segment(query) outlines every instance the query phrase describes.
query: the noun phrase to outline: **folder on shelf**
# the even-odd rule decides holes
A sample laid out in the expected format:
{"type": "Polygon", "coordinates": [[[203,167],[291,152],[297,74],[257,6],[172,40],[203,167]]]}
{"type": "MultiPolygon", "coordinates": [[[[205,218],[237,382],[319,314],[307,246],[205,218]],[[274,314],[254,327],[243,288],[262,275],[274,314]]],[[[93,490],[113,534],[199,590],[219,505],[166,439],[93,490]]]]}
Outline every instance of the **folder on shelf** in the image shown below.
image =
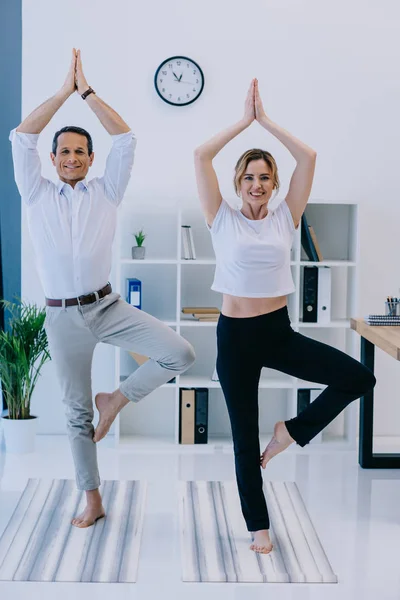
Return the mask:
{"type": "Polygon", "coordinates": [[[316,323],[318,316],[318,283],[319,267],[315,266],[305,266],[303,272],[303,295],[302,299],[303,315],[303,323],[311,322],[316,323]]]}
{"type": "Polygon", "coordinates": [[[315,232],[312,226],[308,226],[309,232],[314,245],[317,256],[319,261],[323,261],[323,256],[320,249],[315,232]]]}
{"type": "Polygon", "coordinates": [[[309,260],[315,262],[319,262],[317,251],[312,238],[307,220],[305,213],[303,213],[301,220],[301,243],[304,250],[309,260]]]}
{"type": "Polygon", "coordinates": [[[195,444],[195,389],[181,389],[180,391],[180,401],[179,406],[180,410],[179,419],[179,443],[184,444],[195,444]]]}
{"type": "Polygon", "coordinates": [[[331,267],[318,267],[318,280],[317,303],[317,323],[324,324],[330,323],[331,319],[331,267]]]}
{"type": "Polygon", "coordinates": [[[208,396],[209,392],[207,388],[197,388],[195,391],[195,444],[206,444],[208,440],[208,396]]]}
{"type": "Polygon", "coordinates": [[[193,229],[189,226],[187,232],[188,230],[189,238],[189,246],[191,255],[191,259],[195,260],[196,259],[196,255],[193,237],[192,230],[193,229]]]}
{"type": "Polygon", "coordinates": [[[142,300],[142,288],[141,281],[136,278],[126,278],[126,299],[127,303],[141,310],[142,300]]]}
{"type": "Polygon", "coordinates": [[[189,225],[181,225],[182,241],[182,258],[186,260],[196,260],[196,255],[193,238],[191,226],[189,225]]]}

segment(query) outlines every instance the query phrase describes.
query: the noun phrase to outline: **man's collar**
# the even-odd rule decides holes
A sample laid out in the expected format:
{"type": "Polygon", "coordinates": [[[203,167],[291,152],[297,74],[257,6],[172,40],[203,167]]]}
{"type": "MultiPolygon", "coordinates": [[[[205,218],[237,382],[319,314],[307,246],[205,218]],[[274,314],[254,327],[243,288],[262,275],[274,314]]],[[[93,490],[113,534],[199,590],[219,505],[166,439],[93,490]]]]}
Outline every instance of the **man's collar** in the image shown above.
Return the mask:
{"type": "MultiPolygon", "coordinates": [[[[87,180],[85,177],[84,179],[78,182],[75,187],[79,186],[83,187],[87,192],[88,188],[87,180]]],[[[70,185],[60,180],[58,180],[58,181],[57,187],[59,195],[61,193],[65,185],[70,185]]]]}

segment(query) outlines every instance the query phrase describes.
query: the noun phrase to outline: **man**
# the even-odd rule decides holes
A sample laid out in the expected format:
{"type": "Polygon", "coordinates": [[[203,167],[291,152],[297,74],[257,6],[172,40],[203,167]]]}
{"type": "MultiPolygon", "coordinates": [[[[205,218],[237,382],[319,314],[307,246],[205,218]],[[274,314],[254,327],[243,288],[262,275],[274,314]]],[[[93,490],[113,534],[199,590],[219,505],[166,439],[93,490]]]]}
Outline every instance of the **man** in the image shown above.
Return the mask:
{"type": "Polygon", "coordinates": [[[130,177],[136,141],[129,127],[115,111],[99,98],[88,84],[83,73],[80,51],[73,49],[70,68],[65,82],[59,91],[36,109],[10,134],[16,182],[22,198],[27,206],[28,222],[36,257],[38,271],[46,298],[46,329],[51,354],[61,386],[66,411],[68,432],[75,466],[77,487],[86,492],[87,504],[82,514],[71,521],[76,527],[88,527],[105,514],[99,489],[100,481],[97,463],[96,443],[105,436],[119,411],[130,401],[136,402],[189,367],[194,362],[194,353],[190,344],[157,319],[129,305],[111,290],[108,280],[111,267],[111,247],[115,232],[117,208],[122,199],[130,177]],[[112,138],[112,147],[107,160],[104,176],[87,181],[86,176],[94,158],[91,136],[81,128],[65,127],[54,135],[51,159],[59,178],[57,185],[42,177],[40,159],[36,148],[39,135],[56,112],[76,90],[88,104],[112,138]],[[92,422],[94,417],[91,386],[91,368],[93,353],[98,342],[106,342],[151,357],[113,392],[97,394],[95,400],[99,413],[99,421],[95,431],[92,422]]]}

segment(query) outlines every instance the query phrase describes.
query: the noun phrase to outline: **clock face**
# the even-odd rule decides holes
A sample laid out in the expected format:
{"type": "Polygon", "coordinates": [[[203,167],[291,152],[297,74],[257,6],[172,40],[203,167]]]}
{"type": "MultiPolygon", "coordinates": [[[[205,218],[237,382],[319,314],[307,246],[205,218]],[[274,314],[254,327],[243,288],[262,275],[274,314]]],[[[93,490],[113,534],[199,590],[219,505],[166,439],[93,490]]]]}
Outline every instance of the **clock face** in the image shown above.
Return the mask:
{"type": "Polygon", "coordinates": [[[157,69],[154,80],[156,90],[159,96],[166,102],[173,105],[180,106],[191,104],[199,97],[203,90],[204,84],[204,76],[200,67],[192,60],[186,57],[180,56],[175,56],[164,61],[157,69]]]}

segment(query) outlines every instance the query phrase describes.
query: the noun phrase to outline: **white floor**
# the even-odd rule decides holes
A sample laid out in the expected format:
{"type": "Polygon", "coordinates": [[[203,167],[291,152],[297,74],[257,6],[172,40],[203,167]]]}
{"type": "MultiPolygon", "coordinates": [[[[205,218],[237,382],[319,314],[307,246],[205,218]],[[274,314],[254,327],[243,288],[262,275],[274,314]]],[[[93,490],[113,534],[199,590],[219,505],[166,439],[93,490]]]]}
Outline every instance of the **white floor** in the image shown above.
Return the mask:
{"type": "MultiPolygon", "coordinates": [[[[358,599],[369,600],[398,600],[400,596],[400,470],[362,470],[358,465],[356,453],[342,451],[319,453],[292,448],[273,460],[264,475],[272,480],[295,480],[298,485],[333,568],[339,578],[339,584],[200,584],[182,583],[180,579],[180,555],[175,484],[179,479],[216,480],[234,480],[233,457],[229,450],[210,452],[205,448],[193,454],[192,449],[170,446],[165,452],[147,446],[136,452],[126,448],[115,449],[111,438],[99,444],[99,460],[103,479],[146,479],[149,483],[145,521],[137,584],[68,584],[0,582],[0,600],[57,600],[93,598],[97,600],[154,599],[191,599],[246,600],[270,598],[302,600],[358,599]]],[[[4,529],[28,477],[57,478],[73,478],[72,462],[66,438],[62,436],[38,436],[36,453],[20,456],[5,453],[4,446],[0,444],[0,535],[4,529]]]]}

